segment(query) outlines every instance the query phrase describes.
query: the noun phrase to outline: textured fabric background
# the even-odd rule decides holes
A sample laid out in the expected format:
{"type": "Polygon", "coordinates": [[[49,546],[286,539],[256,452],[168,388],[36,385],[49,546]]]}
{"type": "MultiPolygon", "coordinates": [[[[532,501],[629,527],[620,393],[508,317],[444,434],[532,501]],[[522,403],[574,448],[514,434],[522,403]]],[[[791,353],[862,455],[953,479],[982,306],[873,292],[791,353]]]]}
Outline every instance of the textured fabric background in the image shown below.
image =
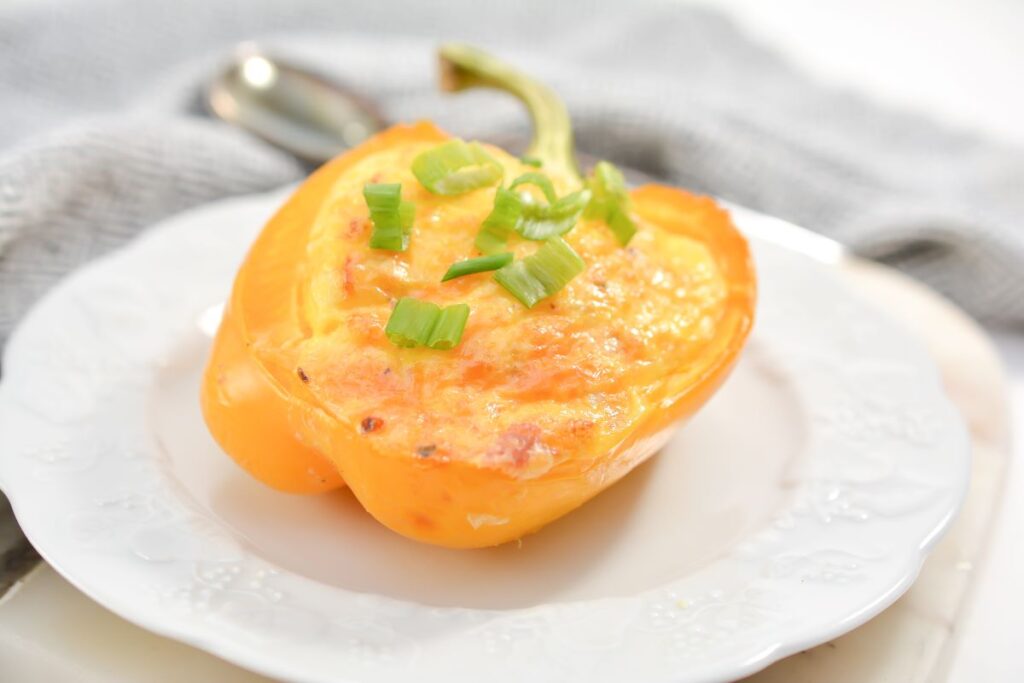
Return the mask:
{"type": "Polygon", "coordinates": [[[46,0],[0,5],[0,345],[28,306],[65,272],[125,241],[159,218],[218,197],[265,190],[302,176],[295,161],[249,136],[205,116],[198,105],[201,83],[238,40],[257,38],[374,98],[390,121],[431,118],[462,137],[504,138],[525,132],[525,117],[509,98],[485,92],[446,98],[436,92],[433,48],[440,40],[459,39],[485,46],[551,83],[568,101],[581,150],[786,218],[840,240],[865,255],[887,261],[927,281],[984,319],[1024,326],[1024,153],[944,129],[922,116],[889,111],[806,78],[713,12],[680,5],[570,1],[476,2],[257,0],[234,1],[46,0]]]}

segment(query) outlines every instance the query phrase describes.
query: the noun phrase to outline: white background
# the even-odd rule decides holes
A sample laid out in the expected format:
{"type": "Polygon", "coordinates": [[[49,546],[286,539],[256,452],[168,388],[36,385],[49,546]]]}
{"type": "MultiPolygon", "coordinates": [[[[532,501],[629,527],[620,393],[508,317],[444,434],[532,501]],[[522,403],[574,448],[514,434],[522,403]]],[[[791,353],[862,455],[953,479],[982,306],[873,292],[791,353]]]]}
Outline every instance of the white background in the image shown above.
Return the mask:
{"type": "MultiPolygon", "coordinates": [[[[858,2],[835,0],[717,0],[705,3],[727,9],[748,32],[787,55],[797,65],[827,84],[848,87],[886,104],[918,112],[1017,146],[1024,156],[1024,0],[862,0],[858,2]]],[[[1024,522],[1024,446],[1017,441],[995,534],[979,574],[968,616],[957,625],[960,640],[950,681],[960,683],[1024,681],[1024,522]]],[[[995,334],[1012,379],[1014,432],[1024,434],[1024,332],[995,334]]]]}

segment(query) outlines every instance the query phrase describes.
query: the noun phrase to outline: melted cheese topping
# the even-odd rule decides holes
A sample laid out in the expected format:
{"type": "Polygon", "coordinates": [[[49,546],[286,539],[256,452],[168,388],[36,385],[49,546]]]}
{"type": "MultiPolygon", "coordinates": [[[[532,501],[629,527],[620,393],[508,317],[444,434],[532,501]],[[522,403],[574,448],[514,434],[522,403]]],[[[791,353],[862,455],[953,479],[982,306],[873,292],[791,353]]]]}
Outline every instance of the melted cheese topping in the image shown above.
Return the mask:
{"type": "MultiPolygon", "coordinates": [[[[713,339],[727,299],[727,286],[704,244],[643,222],[628,248],[622,248],[602,222],[583,221],[565,237],[587,264],[587,269],[559,293],[528,310],[493,280],[493,273],[481,273],[442,283],[441,277],[453,262],[479,255],[472,244],[480,225],[493,207],[494,187],[454,197],[435,196],[422,187],[409,170],[414,156],[434,145],[426,144],[387,150],[362,161],[339,178],[321,209],[310,235],[303,277],[297,291],[308,335],[296,349],[300,364],[319,403],[339,420],[373,439],[381,453],[446,461],[463,460],[500,469],[518,477],[540,476],[565,457],[596,457],[621,440],[646,412],[663,398],[667,379],[694,366],[713,339]],[[461,345],[451,351],[396,348],[383,334],[394,302],[406,295],[446,305],[463,302],[472,307],[461,345]],[[403,198],[417,205],[409,249],[401,253],[373,250],[368,247],[371,224],[361,189],[368,182],[400,182],[403,198]]],[[[497,148],[487,149],[506,168],[505,183],[531,169],[497,148]]],[[[540,244],[513,237],[509,246],[518,259],[535,251],[540,244]]],[[[575,189],[566,178],[552,177],[560,196],[575,189]]]]}

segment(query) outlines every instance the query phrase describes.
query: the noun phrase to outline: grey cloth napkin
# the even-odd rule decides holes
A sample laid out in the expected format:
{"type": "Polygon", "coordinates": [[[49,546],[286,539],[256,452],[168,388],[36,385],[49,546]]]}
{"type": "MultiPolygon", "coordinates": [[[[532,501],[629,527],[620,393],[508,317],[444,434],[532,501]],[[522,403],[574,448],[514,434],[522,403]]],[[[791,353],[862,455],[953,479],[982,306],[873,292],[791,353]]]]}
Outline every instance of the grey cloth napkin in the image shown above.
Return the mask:
{"type": "Polygon", "coordinates": [[[439,40],[458,39],[484,46],[552,84],[565,97],[576,125],[581,150],[786,218],[840,240],[861,254],[889,262],[935,286],[984,320],[1024,324],[1024,153],[935,125],[925,117],[883,109],[851,94],[813,83],[713,11],[682,5],[539,0],[497,4],[463,0],[427,4],[408,0],[281,0],[141,2],[137,0],[77,0],[70,2],[15,2],[0,8],[0,345],[30,304],[67,271],[120,244],[162,217],[219,197],[265,190],[300,177],[302,168],[285,154],[204,115],[197,103],[202,81],[238,40],[256,37],[375,99],[391,122],[430,117],[460,136],[490,138],[526,133],[525,117],[509,98],[486,92],[445,98],[436,90],[434,47],[439,40]]]}

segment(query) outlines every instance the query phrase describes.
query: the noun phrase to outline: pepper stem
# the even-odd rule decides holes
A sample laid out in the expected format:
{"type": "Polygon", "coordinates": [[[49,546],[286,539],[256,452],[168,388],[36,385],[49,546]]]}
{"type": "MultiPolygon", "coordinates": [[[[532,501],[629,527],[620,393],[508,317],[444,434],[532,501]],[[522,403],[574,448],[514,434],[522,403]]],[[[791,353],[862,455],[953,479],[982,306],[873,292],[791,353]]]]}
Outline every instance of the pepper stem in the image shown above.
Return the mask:
{"type": "Polygon", "coordinates": [[[582,184],[582,179],[575,155],[575,148],[571,122],[565,105],[552,89],[536,81],[483,51],[467,45],[448,43],[439,48],[441,90],[453,92],[475,87],[490,87],[508,92],[524,103],[531,117],[533,125],[533,137],[525,155],[541,160],[545,169],[567,175],[582,184]]]}

